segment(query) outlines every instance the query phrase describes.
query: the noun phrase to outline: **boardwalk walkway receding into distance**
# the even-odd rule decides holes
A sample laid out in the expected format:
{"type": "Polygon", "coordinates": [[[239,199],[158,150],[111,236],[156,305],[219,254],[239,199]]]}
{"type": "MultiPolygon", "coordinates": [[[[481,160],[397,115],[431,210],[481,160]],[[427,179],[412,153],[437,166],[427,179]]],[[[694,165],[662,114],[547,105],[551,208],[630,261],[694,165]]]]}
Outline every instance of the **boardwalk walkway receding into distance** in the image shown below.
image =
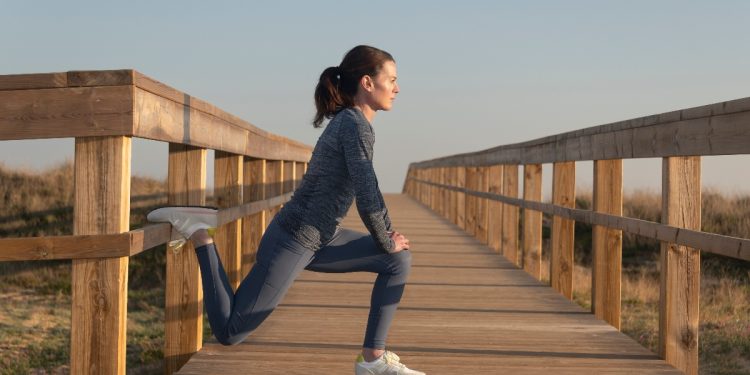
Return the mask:
{"type": "MultiPolygon", "coordinates": [[[[385,195],[395,228],[406,235],[412,243],[413,267],[409,282],[389,335],[389,348],[399,354],[408,366],[431,374],[610,374],[621,373],[658,374],[681,374],[647,349],[516,267],[466,233],[406,195],[385,195]]],[[[324,274],[305,271],[270,318],[242,344],[226,347],[209,340],[178,373],[185,374],[352,374],[354,358],[360,349],[368,312],[370,293],[375,275],[366,273],[324,274]]],[[[343,224],[349,228],[365,231],[354,206],[343,224]]]]}

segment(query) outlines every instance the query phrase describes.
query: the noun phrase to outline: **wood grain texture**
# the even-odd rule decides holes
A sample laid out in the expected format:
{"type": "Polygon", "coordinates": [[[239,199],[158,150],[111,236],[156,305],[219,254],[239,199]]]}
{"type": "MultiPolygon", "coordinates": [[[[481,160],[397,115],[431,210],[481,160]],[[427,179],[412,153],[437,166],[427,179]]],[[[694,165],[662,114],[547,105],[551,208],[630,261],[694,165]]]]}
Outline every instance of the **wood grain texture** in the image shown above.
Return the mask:
{"type": "Polygon", "coordinates": [[[750,154],[750,97],[717,103],[622,121],[545,137],[522,143],[494,147],[486,150],[447,156],[411,164],[410,167],[421,168],[457,166],[482,166],[500,164],[529,164],[573,161],[702,155],[750,154]]]}
{"type": "MultiPolygon", "coordinates": [[[[425,206],[406,196],[385,194],[386,204],[399,229],[408,234],[412,244],[412,272],[389,334],[387,347],[396,352],[408,366],[432,374],[567,374],[680,374],[654,354],[505,260],[448,221],[430,212],[425,206]]],[[[327,274],[305,271],[293,285],[280,305],[263,324],[239,345],[226,347],[214,342],[209,343],[181,369],[180,374],[233,373],[294,374],[348,374],[360,349],[366,322],[374,273],[327,274]]],[[[352,210],[343,222],[344,227],[365,232],[356,212],[352,210]]]]}
{"type": "MultiPolygon", "coordinates": [[[[500,250],[502,238],[502,222],[503,218],[502,203],[494,200],[488,200],[488,246],[497,252],[500,250]]],[[[502,165],[497,165],[489,167],[488,176],[488,192],[496,194],[502,194],[503,188],[503,175],[504,169],[502,165]]]]}
{"type": "MultiPolygon", "coordinates": [[[[538,280],[541,279],[542,237],[542,212],[524,208],[523,217],[523,233],[522,242],[523,264],[524,270],[538,280]]],[[[524,166],[524,185],[523,199],[529,201],[541,202],[542,198],[542,166],[539,164],[530,164],[524,166]]]]}
{"type": "MultiPolygon", "coordinates": [[[[661,246],[661,272],[659,342],[660,354],[667,362],[688,374],[698,374],[699,301],[700,293],[700,250],[670,243],[664,241],[661,246]]],[[[667,224],[697,230],[701,228],[701,157],[673,157],[663,159],[662,184],[662,221],[667,224]]]]}
{"type": "MultiPolygon", "coordinates": [[[[94,373],[125,374],[127,302],[128,256],[106,259],[81,259],[72,261],[72,304],[70,365],[71,373],[94,373]]],[[[94,137],[75,139],[74,204],[74,235],[123,233],[129,231],[131,139],[126,137],[94,137]]]]}
{"type": "Polygon", "coordinates": [[[14,90],[35,89],[58,88],[67,87],[67,74],[63,72],[58,73],[24,74],[0,75],[0,90],[14,90]]]}
{"type": "MultiPolygon", "coordinates": [[[[165,365],[165,373],[170,374],[182,367],[190,357],[202,347],[203,313],[202,299],[203,295],[198,263],[192,243],[188,242],[182,246],[168,245],[166,251],[165,321],[165,345],[164,349],[165,365]]],[[[197,205],[202,206],[206,204],[207,150],[187,145],[171,143],[169,147],[167,184],[169,205],[197,205]]]]}
{"type": "MultiPolygon", "coordinates": [[[[492,193],[473,191],[453,186],[443,186],[443,188],[467,195],[471,195],[494,200],[519,207],[594,225],[599,225],[632,233],[645,237],[670,242],[689,247],[699,248],[703,251],[744,260],[750,260],[750,239],[727,236],[686,229],[649,221],[595,212],[594,211],[558,206],[552,204],[513,198],[492,193]]],[[[429,184],[429,182],[416,180],[423,184],[429,184]]]]}
{"type": "MultiPolygon", "coordinates": [[[[460,229],[466,230],[466,217],[465,210],[467,193],[458,193],[457,196],[457,203],[456,207],[457,213],[457,224],[460,229]]],[[[456,167],[456,180],[458,188],[466,188],[466,168],[462,167],[456,167]]]]}
{"type": "MultiPolygon", "coordinates": [[[[243,227],[242,244],[242,279],[246,276],[255,262],[256,254],[262,236],[265,230],[265,219],[266,211],[260,211],[260,212],[244,217],[242,223],[243,227]]],[[[250,203],[265,200],[266,161],[262,159],[245,158],[244,165],[244,186],[243,199],[245,203],[250,203]]]]}
{"type": "MultiPolygon", "coordinates": [[[[574,220],[564,219],[558,216],[553,216],[550,244],[551,248],[550,265],[550,280],[553,288],[569,299],[572,298],[573,273],[574,227],[574,220]]],[[[564,207],[575,207],[575,162],[562,162],[553,164],[553,204],[564,207]]]]}
{"type": "MultiPolygon", "coordinates": [[[[216,151],[214,166],[214,196],[216,204],[220,209],[235,207],[243,204],[243,156],[220,151],[216,151]]],[[[241,245],[242,218],[239,218],[230,222],[223,224],[218,227],[214,238],[228,278],[231,285],[236,289],[241,281],[242,252],[241,245]]]]}
{"type": "MultiPolygon", "coordinates": [[[[284,175],[284,163],[280,160],[266,160],[266,197],[274,197],[282,194],[283,181],[284,175]]],[[[273,207],[268,210],[266,216],[266,221],[265,226],[267,227],[279,211],[281,207],[273,207]]]]}
{"type": "MultiPolygon", "coordinates": [[[[477,224],[477,209],[478,197],[473,195],[467,195],[465,199],[465,229],[468,234],[472,236],[476,236],[477,224]]],[[[478,186],[477,167],[467,167],[465,172],[466,178],[466,188],[473,191],[479,191],[478,186]]]]}
{"type": "MultiPolygon", "coordinates": [[[[517,206],[504,204],[503,207],[503,219],[502,224],[503,226],[501,238],[501,249],[504,256],[513,264],[520,265],[522,259],[519,255],[519,210],[517,206]]],[[[518,198],[518,165],[504,165],[503,180],[504,187],[503,190],[503,195],[514,198],[518,198]]]]}
{"type": "Polygon", "coordinates": [[[282,193],[286,193],[294,191],[294,181],[296,174],[295,167],[295,163],[292,161],[284,161],[284,169],[283,186],[282,193]]]}
{"type": "MultiPolygon", "coordinates": [[[[488,244],[488,200],[485,198],[478,198],[476,203],[477,209],[477,223],[476,236],[479,241],[484,244],[488,244]]],[[[477,170],[477,190],[485,192],[489,191],[488,167],[479,167],[477,170]]]]}
{"type": "Polygon", "coordinates": [[[0,140],[10,140],[123,135],[130,135],[133,118],[132,86],[113,86],[111,87],[73,88],[63,88],[31,90],[0,91],[0,140]]]}
{"type": "MultiPolygon", "coordinates": [[[[607,322],[616,328],[620,330],[621,318],[621,284],[622,262],[622,231],[594,224],[592,242],[593,249],[592,274],[592,310],[595,316],[607,322]]],[[[622,216],[623,208],[623,177],[622,160],[599,160],[594,162],[594,178],[593,211],[622,216]]]]}

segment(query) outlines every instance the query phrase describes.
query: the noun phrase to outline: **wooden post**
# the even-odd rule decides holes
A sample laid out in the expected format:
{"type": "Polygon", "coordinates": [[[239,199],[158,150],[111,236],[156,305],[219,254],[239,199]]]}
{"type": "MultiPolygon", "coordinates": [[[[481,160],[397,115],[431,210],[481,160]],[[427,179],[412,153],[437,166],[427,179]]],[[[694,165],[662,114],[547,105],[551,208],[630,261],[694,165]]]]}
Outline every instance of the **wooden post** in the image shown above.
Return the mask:
{"type": "MultiPolygon", "coordinates": [[[[202,348],[203,323],[202,316],[203,308],[202,304],[203,296],[199,267],[192,242],[179,246],[168,246],[166,252],[165,322],[165,373],[170,374],[177,371],[187,362],[191,355],[202,348]]],[[[206,205],[206,162],[207,150],[180,144],[169,144],[168,175],[168,205],[206,205]]]]}
{"type": "MultiPolygon", "coordinates": [[[[214,197],[219,208],[228,208],[242,204],[243,162],[243,156],[215,150],[214,175],[214,197]]],[[[217,249],[231,285],[236,289],[239,285],[241,280],[242,253],[241,244],[241,218],[217,228],[215,239],[217,249]]]]}
{"type": "MultiPolygon", "coordinates": [[[[244,218],[242,221],[243,228],[242,243],[242,266],[241,273],[243,279],[249,272],[255,262],[257,250],[259,246],[261,238],[265,230],[266,216],[265,210],[244,218]]],[[[257,201],[265,199],[266,160],[262,159],[257,159],[246,157],[244,160],[244,186],[243,199],[245,203],[257,201]]]]}
{"type": "MultiPolygon", "coordinates": [[[[283,161],[277,160],[266,160],[266,187],[265,194],[267,199],[280,195],[283,190],[284,166],[283,161]]],[[[268,210],[266,216],[266,222],[264,226],[267,227],[280,209],[280,205],[268,210]]]]}
{"type": "MultiPolygon", "coordinates": [[[[109,374],[125,374],[126,360],[126,340],[128,257],[104,259],[73,259],[72,264],[72,302],[70,371],[74,374],[104,373],[109,374]]],[[[120,233],[129,231],[131,160],[131,141],[130,137],[113,136],[101,137],[75,138],[75,178],[74,227],[73,231],[75,235],[120,233]]]]}
{"type": "MultiPolygon", "coordinates": [[[[440,197],[439,202],[440,213],[444,218],[448,217],[447,211],[448,213],[449,190],[440,187],[440,197]]],[[[447,169],[442,166],[439,170],[439,183],[445,185],[447,182],[447,169]]]]}
{"type": "MultiPolygon", "coordinates": [[[[523,265],[526,272],[538,279],[541,279],[542,219],[542,213],[538,211],[524,209],[523,222],[523,265]]],[[[524,200],[541,202],[542,198],[542,166],[539,164],[524,165],[524,200]]]]}
{"type": "MultiPolygon", "coordinates": [[[[620,330],[622,247],[622,231],[612,229],[594,224],[592,242],[593,248],[592,277],[592,310],[596,317],[606,321],[616,328],[620,330]]],[[[593,208],[595,212],[622,215],[623,200],[622,159],[614,160],[594,160],[594,179],[593,208]]]]}
{"type": "Polygon", "coordinates": [[[294,186],[293,189],[296,190],[299,186],[304,178],[305,170],[304,162],[294,162],[295,168],[294,186]]]}
{"type": "MultiPolygon", "coordinates": [[[[699,295],[700,289],[700,250],[665,242],[661,246],[661,277],[659,341],[660,355],[670,364],[688,374],[698,374],[699,295]]],[[[669,157],[663,159],[662,190],[662,222],[668,225],[695,230],[701,230],[701,158],[697,157],[669,157]]]]}
{"type": "MultiPolygon", "coordinates": [[[[519,235],[518,231],[519,213],[519,207],[509,204],[503,204],[503,219],[502,223],[503,227],[501,248],[504,255],[509,261],[518,266],[520,262],[518,254],[519,248],[518,243],[519,235]]],[[[503,194],[508,197],[514,198],[518,198],[518,165],[504,165],[503,180],[504,185],[503,194]]]]}
{"type": "MultiPolygon", "coordinates": [[[[477,198],[476,202],[477,212],[476,236],[479,241],[484,244],[488,244],[488,199],[484,198],[477,198]]],[[[488,192],[489,190],[488,167],[477,167],[477,186],[476,190],[483,192],[488,192]]]]}
{"type": "MultiPolygon", "coordinates": [[[[457,224],[458,220],[457,214],[458,196],[458,192],[451,190],[449,193],[449,218],[452,223],[457,224]]],[[[456,167],[449,167],[449,175],[448,184],[455,187],[458,186],[458,173],[456,167]]]]}
{"type": "Polygon", "coordinates": [[[295,162],[291,161],[284,161],[283,176],[284,174],[283,181],[283,189],[282,193],[286,193],[294,191],[294,182],[296,175],[295,162]]]}
{"type": "MultiPolygon", "coordinates": [[[[476,205],[477,199],[475,196],[467,194],[465,200],[466,210],[466,219],[465,230],[469,235],[475,236],[477,219],[476,212],[476,205]]],[[[477,186],[477,174],[476,167],[466,167],[466,186],[467,190],[476,190],[477,186]]]]}
{"type": "MultiPolygon", "coordinates": [[[[551,262],[550,279],[552,287],[568,298],[572,300],[573,271],[574,221],[557,216],[553,216],[551,239],[551,262]]],[[[553,204],[565,207],[575,207],[575,162],[556,162],[553,168],[553,204]]]]}
{"type": "MultiPolygon", "coordinates": [[[[457,213],[456,215],[457,219],[456,223],[461,229],[466,230],[466,194],[462,192],[457,192],[457,203],[456,207],[457,213]]],[[[466,187],[466,167],[456,167],[456,182],[458,187],[462,188],[466,187]]]]}
{"type": "MultiPolygon", "coordinates": [[[[502,226],[502,202],[491,200],[488,205],[488,245],[497,252],[499,252],[501,244],[502,226]]],[[[503,166],[501,165],[490,166],[488,173],[488,189],[490,193],[498,194],[502,194],[503,180],[503,166]]]]}

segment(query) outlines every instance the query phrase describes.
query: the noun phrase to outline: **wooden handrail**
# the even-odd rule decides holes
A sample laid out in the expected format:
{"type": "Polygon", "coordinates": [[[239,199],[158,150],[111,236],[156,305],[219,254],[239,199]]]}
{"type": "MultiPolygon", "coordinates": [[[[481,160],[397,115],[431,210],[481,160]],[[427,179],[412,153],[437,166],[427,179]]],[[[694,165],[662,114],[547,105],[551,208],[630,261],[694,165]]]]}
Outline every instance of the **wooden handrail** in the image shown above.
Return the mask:
{"type": "MultiPolygon", "coordinates": [[[[260,236],[281,204],[287,202],[301,179],[312,151],[309,146],[263,130],[206,102],[161,83],[134,70],[112,70],[12,75],[0,75],[0,140],[75,138],[75,174],[74,235],[46,237],[0,239],[0,260],[72,259],[73,314],[71,328],[71,373],[125,373],[125,331],[127,296],[127,270],[129,257],[173,239],[169,224],[150,225],[129,231],[131,137],[169,142],[169,161],[167,199],[169,205],[206,205],[206,155],[208,148],[217,151],[215,161],[216,203],[220,208],[216,240],[223,252],[223,263],[234,284],[249,271],[260,236]]],[[[202,345],[202,293],[196,257],[187,245],[168,246],[166,259],[165,370],[167,375],[179,369],[202,345]]]]}
{"type": "Polygon", "coordinates": [[[208,103],[172,88],[134,70],[117,70],[113,71],[90,71],[28,75],[0,75],[0,140],[10,140],[102,136],[127,136],[195,146],[257,158],[308,162],[311,150],[309,146],[262,130],[208,103]]]}
{"type": "Polygon", "coordinates": [[[500,146],[474,152],[458,154],[412,163],[409,167],[418,169],[459,166],[463,167],[505,164],[533,164],[574,161],[646,158],[699,155],[704,156],[719,155],[750,154],[750,98],[739,99],[628,120],[545,137],[526,142],[500,146]]]}
{"type": "Polygon", "coordinates": [[[412,178],[408,178],[408,180],[440,188],[511,205],[518,207],[568,219],[583,223],[617,229],[643,237],[700,249],[706,252],[742,260],[750,261],[750,239],[736,237],[704,232],[682,228],[645,220],[602,213],[589,210],[566,207],[553,204],[526,200],[492,193],[473,190],[412,178]]]}
{"type": "Polygon", "coordinates": [[[574,221],[593,224],[592,310],[596,316],[620,329],[622,231],[662,241],[661,256],[660,353],[669,363],[689,374],[698,374],[698,313],[700,262],[700,250],[743,260],[750,260],[750,239],[700,232],[700,156],[750,154],[750,97],[593,127],[516,144],[500,146],[480,151],[447,156],[410,164],[404,184],[403,191],[450,220],[536,277],[540,278],[542,213],[552,214],[550,284],[568,298],[572,297],[573,250],[574,221]],[[662,157],[662,223],[622,217],[622,159],[662,157]],[[575,209],[575,161],[594,161],[594,201],[592,210],[575,209]],[[553,203],[541,203],[541,163],[553,163],[553,203]],[[524,178],[523,199],[518,198],[518,166],[523,166],[524,178]],[[522,237],[519,232],[518,208],[524,209],[522,237]]]}

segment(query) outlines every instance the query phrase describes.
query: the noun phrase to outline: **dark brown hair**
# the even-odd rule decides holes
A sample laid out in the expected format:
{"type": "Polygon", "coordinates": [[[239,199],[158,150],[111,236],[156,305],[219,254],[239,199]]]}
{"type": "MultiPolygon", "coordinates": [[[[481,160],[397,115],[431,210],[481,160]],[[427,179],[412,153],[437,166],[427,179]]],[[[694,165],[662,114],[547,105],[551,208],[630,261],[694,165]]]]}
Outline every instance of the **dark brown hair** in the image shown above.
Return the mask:
{"type": "Polygon", "coordinates": [[[366,75],[373,77],[377,75],[385,62],[390,61],[395,61],[389,53],[371,46],[359,45],[347,52],[339,66],[326,68],[322,73],[315,90],[314,98],[317,111],[313,121],[314,128],[320,127],[324,119],[329,119],[342,109],[353,106],[353,102],[361,78],[366,75]]]}

